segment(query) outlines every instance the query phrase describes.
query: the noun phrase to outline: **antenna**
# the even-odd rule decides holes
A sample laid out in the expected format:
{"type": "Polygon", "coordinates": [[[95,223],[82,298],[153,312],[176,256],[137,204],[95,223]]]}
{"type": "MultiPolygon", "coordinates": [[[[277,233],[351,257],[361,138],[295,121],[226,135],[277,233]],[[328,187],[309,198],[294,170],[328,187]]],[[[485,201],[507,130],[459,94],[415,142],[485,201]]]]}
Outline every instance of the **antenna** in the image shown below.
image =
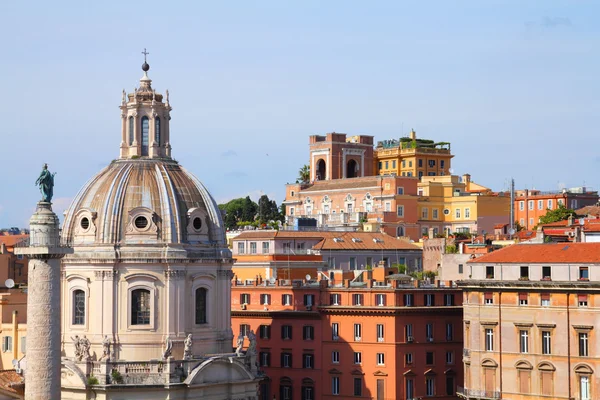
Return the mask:
{"type": "Polygon", "coordinates": [[[11,287],[12,289],[15,285],[15,284],[14,280],[10,279],[7,279],[5,282],[5,286],[10,289],[11,287]]]}

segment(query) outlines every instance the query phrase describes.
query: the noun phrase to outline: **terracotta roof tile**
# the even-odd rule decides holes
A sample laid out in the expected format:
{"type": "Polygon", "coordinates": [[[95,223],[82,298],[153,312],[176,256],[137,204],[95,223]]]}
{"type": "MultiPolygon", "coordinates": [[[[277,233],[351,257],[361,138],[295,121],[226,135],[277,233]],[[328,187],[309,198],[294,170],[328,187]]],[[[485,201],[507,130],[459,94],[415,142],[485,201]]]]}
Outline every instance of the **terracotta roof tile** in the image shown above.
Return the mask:
{"type": "Polygon", "coordinates": [[[302,193],[309,192],[325,190],[346,189],[366,188],[370,187],[379,186],[381,181],[376,177],[367,177],[365,178],[341,179],[330,180],[328,181],[317,181],[312,185],[306,188],[301,190],[302,193]]]}
{"type": "Polygon", "coordinates": [[[475,260],[469,261],[471,263],[485,263],[489,264],[500,263],[548,263],[552,264],[571,263],[600,263],[600,243],[546,243],[542,244],[515,244],[485,255],[475,260]]]}
{"type": "Polygon", "coordinates": [[[29,237],[29,235],[27,234],[20,234],[18,235],[12,235],[0,236],[0,244],[4,243],[7,247],[12,247],[17,243],[29,237]]]}
{"type": "Polygon", "coordinates": [[[24,381],[21,375],[17,374],[15,370],[0,370],[0,389],[7,392],[23,395],[24,391],[24,381]]]}

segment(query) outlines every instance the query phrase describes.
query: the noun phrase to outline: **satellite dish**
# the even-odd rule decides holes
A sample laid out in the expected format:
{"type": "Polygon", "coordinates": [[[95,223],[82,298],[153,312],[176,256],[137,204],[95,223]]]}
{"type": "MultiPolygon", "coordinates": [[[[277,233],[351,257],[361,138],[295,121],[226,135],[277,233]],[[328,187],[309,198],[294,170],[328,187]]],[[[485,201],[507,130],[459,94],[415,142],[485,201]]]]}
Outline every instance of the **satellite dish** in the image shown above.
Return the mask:
{"type": "Polygon", "coordinates": [[[307,274],[305,277],[306,280],[309,281],[311,280],[311,278],[310,274],[307,274]]]}
{"type": "Polygon", "coordinates": [[[10,279],[7,279],[5,282],[5,286],[8,288],[12,288],[16,285],[15,284],[14,280],[10,279]]]}
{"type": "Polygon", "coordinates": [[[516,229],[513,228],[509,229],[508,233],[511,235],[514,235],[516,231],[514,230],[516,229]]]}
{"type": "Polygon", "coordinates": [[[272,277],[269,279],[269,283],[271,284],[275,284],[276,280],[274,277],[272,277]]]}

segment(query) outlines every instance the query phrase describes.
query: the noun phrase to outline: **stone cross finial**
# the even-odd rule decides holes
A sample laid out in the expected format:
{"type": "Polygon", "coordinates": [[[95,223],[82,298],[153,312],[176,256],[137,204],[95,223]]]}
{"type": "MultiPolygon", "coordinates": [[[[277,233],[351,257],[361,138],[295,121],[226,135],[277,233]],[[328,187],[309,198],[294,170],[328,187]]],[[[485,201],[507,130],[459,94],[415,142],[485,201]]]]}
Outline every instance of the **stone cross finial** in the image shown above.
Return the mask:
{"type": "Polygon", "coordinates": [[[150,53],[146,51],[146,48],[144,48],[144,50],[141,54],[145,55],[144,56],[144,62],[147,62],[146,58],[150,53]]]}

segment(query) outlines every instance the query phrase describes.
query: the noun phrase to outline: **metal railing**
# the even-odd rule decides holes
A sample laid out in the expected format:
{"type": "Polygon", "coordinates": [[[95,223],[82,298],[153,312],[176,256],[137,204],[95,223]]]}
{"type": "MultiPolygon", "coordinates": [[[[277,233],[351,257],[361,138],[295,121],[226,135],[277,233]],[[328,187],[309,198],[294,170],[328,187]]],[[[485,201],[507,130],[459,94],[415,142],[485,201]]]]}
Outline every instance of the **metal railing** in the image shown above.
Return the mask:
{"type": "Polygon", "coordinates": [[[71,241],[59,238],[53,237],[36,237],[32,238],[31,236],[25,238],[14,244],[15,248],[40,247],[71,247],[71,241]]]}

